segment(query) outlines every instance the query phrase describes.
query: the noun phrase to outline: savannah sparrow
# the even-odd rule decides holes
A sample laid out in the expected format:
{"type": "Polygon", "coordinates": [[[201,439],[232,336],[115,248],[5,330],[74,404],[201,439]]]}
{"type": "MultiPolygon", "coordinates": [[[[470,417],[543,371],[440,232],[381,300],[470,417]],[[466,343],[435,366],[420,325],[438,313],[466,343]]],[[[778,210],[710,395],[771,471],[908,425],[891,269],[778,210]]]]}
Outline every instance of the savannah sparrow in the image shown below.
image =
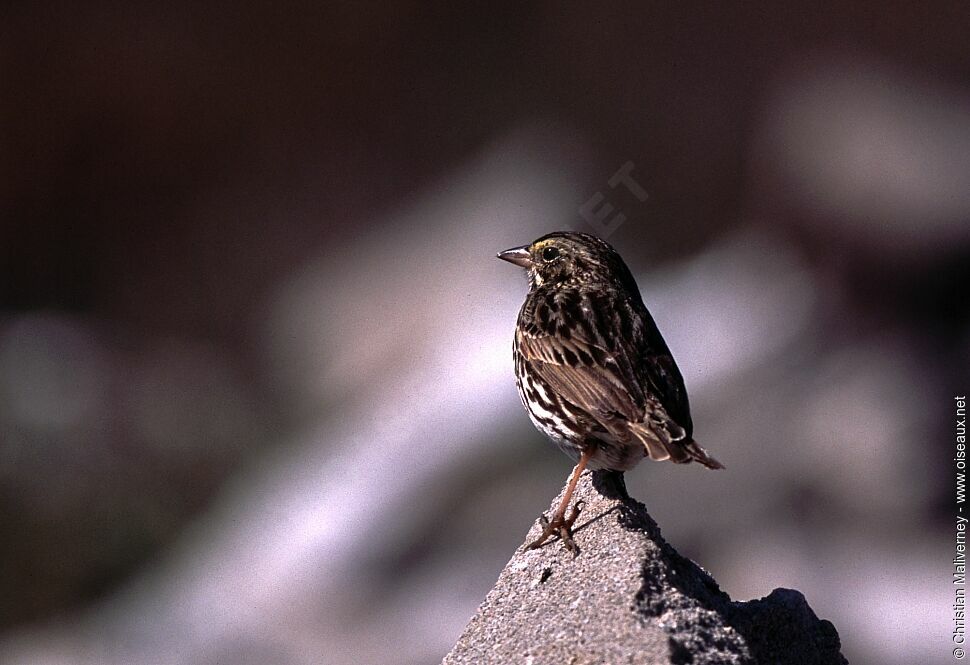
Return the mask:
{"type": "Polygon", "coordinates": [[[497,257],[527,269],[531,288],[519,313],[513,347],[516,383],[521,400],[535,426],[576,462],[562,500],[551,520],[542,517],[543,533],[527,547],[536,549],[555,533],[575,553],[570,531],[581,509],[578,503],[567,518],[566,512],[581,471],[588,467],[624,471],[631,469],[645,457],[682,463],[696,461],[713,470],[724,467],[694,441],[688,399],[681,373],[643,301],[633,276],[616,251],[605,241],[584,233],[554,232],[524,246],[502,251],[497,257]]]}

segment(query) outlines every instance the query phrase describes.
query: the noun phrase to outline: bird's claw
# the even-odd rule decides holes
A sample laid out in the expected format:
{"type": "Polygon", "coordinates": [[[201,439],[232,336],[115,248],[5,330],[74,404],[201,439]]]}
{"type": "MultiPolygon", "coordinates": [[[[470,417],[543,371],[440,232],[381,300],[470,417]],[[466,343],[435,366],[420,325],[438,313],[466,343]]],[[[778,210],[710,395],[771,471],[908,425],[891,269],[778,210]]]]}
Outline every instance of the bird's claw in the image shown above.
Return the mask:
{"type": "Polygon", "coordinates": [[[572,537],[572,527],[581,511],[585,501],[579,500],[572,508],[568,517],[563,514],[554,515],[551,521],[544,515],[540,515],[539,522],[544,529],[537,539],[527,545],[525,549],[535,549],[543,545],[552,535],[558,535],[567,550],[571,551],[574,556],[580,552],[572,537]]]}

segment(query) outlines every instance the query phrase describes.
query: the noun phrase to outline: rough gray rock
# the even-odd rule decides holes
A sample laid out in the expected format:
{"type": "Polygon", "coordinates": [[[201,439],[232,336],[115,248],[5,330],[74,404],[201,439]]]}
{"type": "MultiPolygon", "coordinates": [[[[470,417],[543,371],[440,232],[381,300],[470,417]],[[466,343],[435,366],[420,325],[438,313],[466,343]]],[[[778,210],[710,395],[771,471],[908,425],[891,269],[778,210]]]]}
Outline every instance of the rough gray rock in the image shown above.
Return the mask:
{"type": "MultiPolygon", "coordinates": [[[[761,600],[733,602],[706,571],[674,550],[661,536],[660,530],[643,505],[627,496],[621,475],[604,472],[584,472],[575,495],[586,502],[574,536],[581,553],[574,558],[556,539],[537,550],[517,551],[443,663],[449,665],[490,663],[573,664],[609,663],[699,665],[745,664],[844,665],[838,633],[830,622],[818,619],[800,592],[779,588],[761,600]]],[[[538,525],[533,526],[526,543],[539,535],[538,525]]]]}

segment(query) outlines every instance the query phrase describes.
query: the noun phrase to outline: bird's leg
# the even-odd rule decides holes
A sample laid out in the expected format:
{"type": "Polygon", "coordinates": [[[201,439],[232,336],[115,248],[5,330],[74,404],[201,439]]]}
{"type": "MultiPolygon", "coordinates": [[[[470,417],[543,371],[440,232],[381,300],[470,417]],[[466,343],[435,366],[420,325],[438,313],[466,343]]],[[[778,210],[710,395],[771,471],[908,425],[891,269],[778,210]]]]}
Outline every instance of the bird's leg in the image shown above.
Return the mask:
{"type": "Polygon", "coordinates": [[[575,554],[578,553],[578,549],[572,539],[572,526],[578,517],[583,503],[581,500],[575,504],[567,518],[566,513],[571,498],[582,472],[587,465],[593,453],[594,448],[590,447],[583,451],[579,460],[571,474],[563,497],[551,520],[547,519],[544,515],[540,518],[540,523],[543,527],[543,531],[539,538],[527,545],[527,549],[534,549],[540,547],[551,535],[559,535],[566,548],[575,554]]]}

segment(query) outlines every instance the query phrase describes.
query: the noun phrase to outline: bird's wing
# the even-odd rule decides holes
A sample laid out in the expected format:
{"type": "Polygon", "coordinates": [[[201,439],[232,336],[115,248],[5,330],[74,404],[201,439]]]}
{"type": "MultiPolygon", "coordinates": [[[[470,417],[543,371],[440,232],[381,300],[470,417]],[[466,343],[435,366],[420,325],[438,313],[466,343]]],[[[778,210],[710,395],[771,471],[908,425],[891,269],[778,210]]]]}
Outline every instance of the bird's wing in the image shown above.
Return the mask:
{"type": "Polygon", "coordinates": [[[519,348],[529,369],[558,395],[598,419],[612,420],[618,416],[629,421],[640,421],[643,415],[642,393],[637,386],[626,384],[615,362],[605,350],[584,341],[573,338],[568,340],[548,335],[535,336],[526,333],[520,334],[519,348]]]}
{"type": "Polygon", "coordinates": [[[612,419],[618,416],[632,423],[642,422],[648,415],[664,424],[672,439],[690,438],[692,429],[688,399],[681,374],[650,314],[639,300],[624,298],[615,293],[601,292],[594,293],[559,293],[552,297],[558,301],[558,307],[548,309],[549,296],[523,309],[527,319],[519,327],[519,348],[533,371],[565,399],[593,415],[612,419]]]}
{"type": "Polygon", "coordinates": [[[638,336],[637,345],[640,350],[640,366],[649,390],[657,399],[670,419],[683,430],[687,438],[691,438],[693,429],[688,397],[681,373],[655,323],[644,306],[640,319],[644,325],[638,336]]]}

